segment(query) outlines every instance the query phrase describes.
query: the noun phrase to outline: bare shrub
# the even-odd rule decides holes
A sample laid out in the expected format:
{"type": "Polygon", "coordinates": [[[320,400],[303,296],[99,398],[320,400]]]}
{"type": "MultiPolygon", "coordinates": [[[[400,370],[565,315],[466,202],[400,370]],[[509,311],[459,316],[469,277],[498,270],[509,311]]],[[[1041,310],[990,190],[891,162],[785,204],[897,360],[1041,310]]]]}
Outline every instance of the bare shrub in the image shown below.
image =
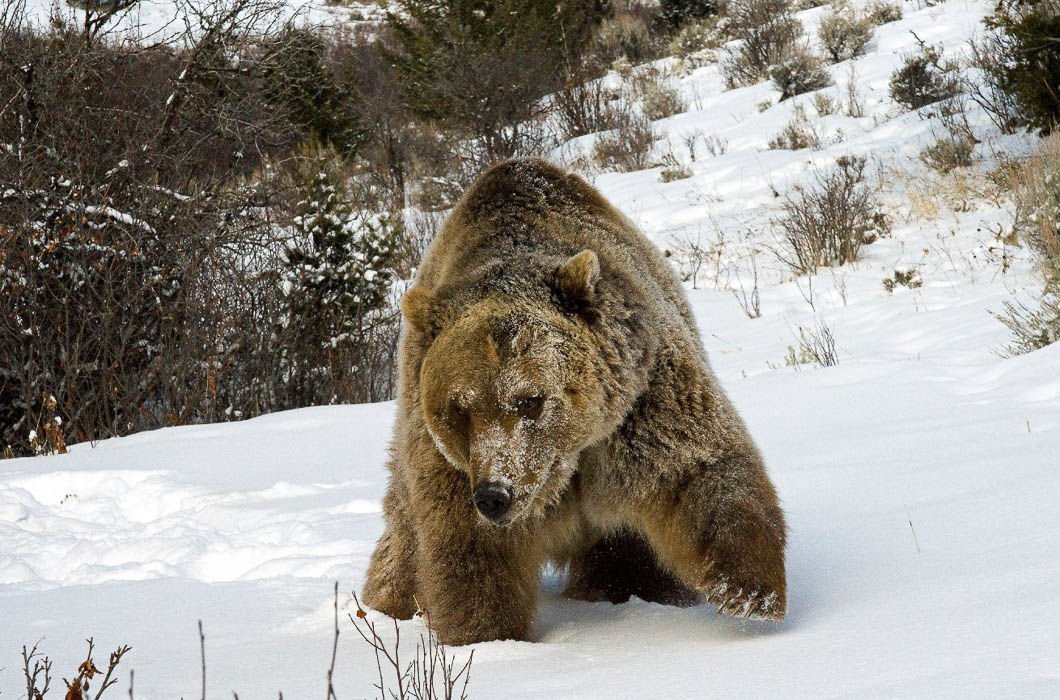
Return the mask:
{"type": "Polygon", "coordinates": [[[1020,240],[1029,246],[1046,280],[1048,289],[1060,289],[1060,134],[1052,134],[1041,141],[1038,148],[1015,173],[1011,184],[1016,206],[1015,230],[1020,240]]]}
{"type": "Polygon", "coordinates": [[[474,652],[469,653],[466,661],[459,667],[447,648],[439,642],[430,624],[429,611],[418,611],[416,616],[423,619],[426,629],[416,642],[411,661],[403,662],[401,657],[400,628],[396,619],[391,619],[393,626],[393,643],[389,642],[381,635],[375,622],[369,619],[355,594],[356,613],[348,616],[361,639],[373,649],[379,681],[375,685],[381,700],[467,700],[474,652]]]}
{"type": "Polygon", "coordinates": [[[969,65],[979,73],[975,79],[967,81],[970,97],[985,110],[993,122],[1005,134],[1014,133],[1024,120],[1017,97],[1010,91],[1007,78],[1009,57],[1012,51],[1010,39],[1001,31],[993,31],[969,42],[969,65]]]}
{"type": "Polygon", "coordinates": [[[383,190],[379,198],[387,199],[391,208],[395,209],[406,204],[418,178],[425,176],[424,160],[433,160],[429,175],[448,169],[454,160],[453,149],[448,142],[433,138],[433,133],[410,114],[398,85],[400,79],[397,71],[385,54],[383,47],[387,39],[386,35],[367,31],[336,30],[325,35],[328,40],[328,62],[340,88],[349,93],[358,130],[358,140],[353,159],[358,166],[358,176],[383,190]]]}
{"type": "Polygon", "coordinates": [[[921,42],[918,53],[906,56],[902,64],[892,75],[889,85],[891,98],[908,110],[914,110],[955,97],[960,93],[960,81],[954,70],[954,66],[943,63],[938,49],[921,42]]]}
{"type": "Polygon", "coordinates": [[[717,135],[711,135],[704,139],[705,146],[708,152],[713,156],[724,155],[728,149],[728,140],[722,137],[718,137],[717,135]]]}
{"type": "Polygon", "coordinates": [[[703,52],[711,52],[719,47],[729,39],[727,18],[716,15],[707,18],[690,21],[682,25],[671,39],[668,47],[669,53],[683,59],[687,59],[703,52]]]}
{"type": "Polygon", "coordinates": [[[866,162],[863,158],[846,156],[837,160],[837,167],[829,172],[818,174],[816,185],[810,188],[796,187],[793,193],[788,195],[783,207],[783,216],[776,222],[788,248],[778,256],[796,273],[813,273],[821,266],[835,266],[855,261],[863,245],[874,241],[888,231],[887,220],[880,211],[875,195],[864,178],[866,162]]]}
{"type": "Polygon", "coordinates": [[[769,77],[781,93],[780,100],[783,101],[804,93],[815,91],[831,85],[832,81],[821,60],[809,50],[805,44],[794,44],[787,54],[779,58],[778,62],[769,68],[769,77]]]}
{"type": "Polygon", "coordinates": [[[683,163],[673,154],[672,150],[668,150],[663,156],[661,160],[662,169],[659,175],[660,182],[667,183],[692,177],[692,171],[687,165],[683,163]]]}
{"type": "Polygon", "coordinates": [[[1009,357],[1028,353],[1047,346],[1060,340],[1060,293],[1046,291],[1036,306],[1020,301],[1003,301],[1005,311],[994,316],[1008,328],[1013,337],[1004,354],[1009,357]]]}
{"type": "Polygon", "coordinates": [[[573,77],[566,87],[553,96],[555,112],[566,139],[612,129],[617,126],[613,102],[620,97],[612,90],[605,87],[602,81],[573,77]]]}
{"type": "MultiPolygon", "coordinates": [[[[93,659],[94,647],[93,638],[87,639],[88,649],[85,659],[77,667],[70,680],[63,679],[66,686],[65,699],[70,700],[79,700],[90,697],[97,700],[103,696],[108,689],[117,683],[117,678],[112,677],[125,654],[132,649],[128,646],[120,646],[110,654],[108,666],[104,672],[100,670],[93,659]],[[89,695],[90,680],[96,686],[95,695],[89,695]]],[[[50,688],[52,660],[38,652],[38,648],[35,644],[32,649],[22,648],[23,674],[26,690],[26,698],[32,700],[46,700],[50,688]]]]}
{"type": "Polygon", "coordinates": [[[974,160],[976,141],[966,135],[944,135],[940,137],[933,143],[923,148],[919,155],[920,160],[934,170],[944,174],[961,167],[968,167],[973,164],[974,160]]]}
{"type": "MultiPolygon", "coordinates": [[[[452,133],[446,131],[429,122],[416,121],[409,127],[406,160],[402,167],[408,171],[410,200],[417,207],[426,211],[440,211],[450,209],[480,170],[479,159],[481,152],[465,141],[454,141],[452,133]],[[465,151],[461,146],[470,146],[470,152],[465,151]]],[[[394,207],[401,206],[402,202],[394,201],[394,207]]]]}
{"type": "MultiPolygon", "coordinates": [[[[373,78],[386,75],[385,67],[324,34],[320,41],[272,22],[281,14],[270,0],[234,0],[187,9],[202,29],[177,37],[173,44],[133,45],[103,26],[87,41],[83,29],[56,22],[44,31],[25,31],[10,7],[0,20],[0,103],[0,142],[18,145],[0,150],[0,374],[0,444],[10,456],[62,450],[64,442],[79,442],[177,424],[233,420],[314,402],[389,398],[396,323],[375,324],[358,350],[328,349],[331,361],[355,359],[363,383],[355,386],[349,373],[313,372],[311,389],[293,391],[276,327],[288,311],[280,282],[285,268],[283,238],[291,234],[299,190],[297,146],[309,137],[324,142],[343,160],[356,147],[359,164],[341,173],[350,183],[349,200],[376,224],[404,198],[414,162],[410,147],[421,135],[383,94],[369,111],[365,83],[350,78],[354,66],[373,78]],[[329,97],[314,111],[310,86],[300,80],[297,66],[321,69],[325,97],[336,86],[353,86],[358,125],[371,135],[351,143],[329,97]]],[[[416,143],[417,157],[429,152],[430,138],[416,143]]],[[[307,251],[312,237],[301,231],[307,251]]]]}
{"type": "Polygon", "coordinates": [[[230,280],[232,247],[272,231],[263,211],[277,196],[269,182],[249,183],[270,158],[281,156],[302,134],[283,112],[268,107],[267,68],[281,58],[287,44],[264,45],[277,29],[268,23],[278,8],[260,0],[237,0],[198,10],[199,30],[177,39],[183,46],[129,46],[103,28],[88,41],[81,29],[56,20],[45,33],[23,29],[18,16],[4,14],[0,77],[0,142],[19,145],[0,151],[0,340],[0,442],[26,455],[28,430],[41,423],[47,397],[54,397],[67,441],[76,442],[182,422],[225,419],[226,404],[216,373],[233,348],[222,336],[229,326],[218,317],[233,308],[218,298],[232,290],[232,283],[213,286],[212,271],[224,268],[230,280]]]}
{"type": "Polygon", "coordinates": [[[416,210],[406,212],[402,235],[398,241],[398,246],[395,252],[395,268],[399,277],[405,280],[413,279],[416,271],[428,246],[440,230],[444,217],[443,212],[431,212],[416,210]]]}
{"type": "Polygon", "coordinates": [[[749,291],[745,286],[739,272],[735,272],[736,285],[730,289],[744,312],[750,319],[761,318],[761,303],[759,291],[759,278],[756,253],[752,252],[750,259],[751,263],[751,282],[749,291]]]}
{"type": "Polygon", "coordinates": [[[595,165],[602,169],[623,172],[642,170],[650,166],[650,157],[652,149],[658,137],[650,120],[628,108],[617,113],[616,118],[617,125],[613,130],[601,133],[593,147],[592,158],[595,165]]]}
{"type": "Polygon", "coordinates": [[[838,106],[835,100],[830,96],[824,92],[819,92],[814,94],[813,99],[814,108],[819,116],[828,116],[834,114],[837,110],[838,106]]]}
{"type": "Polygon", "coordinates": [[[623,58],[633,65],[637,65],[658,56],[658,47],[651,31],[642,17],[629,13],[618,13],[613,17],[604,19],[593,34],[591,49],[601,64],[607,66],[623,58]]]}
{"type": "Polygon", "coordinates": [[[871,20],[856,13],[843,3],[834,6],[831,12],[822,19],[818,32],[818,36],[828,54],[835,63],[863,55],[866,47],[873,36],[873,24],[871,20]]]}
{"type": "Polygon", "coordinates": [[[766,78],[770,67],[784,60],[799,39],[802,33],[802,24],[794,16],[787,0],[732,0],[728,5],[729,31],[738,44],[728,51],[722,63],[722,68],[726,83],[731,88],[757,83],[766,78]]]}
{"type": "Polygon", "coordinates": [[[820,148],[820,137],[807,115],[803,105],[796,105],[792,117],[781,132],[771,139],[768,146],[771,150],[789,150],[816,149],[820,148]]]}
{"type": "Polygon", "coordinates": [[[653,121],[665,118],[687,110],[687,105],[680,95],[677,89],[669,80],[667,76],[657,69],[641,70],[633,76],[633,94],[639,99],[643,113],[648,119],[653,121]]]}
{"type": "Polygon", "coordinates": [[[844,105],[844,110],[847,116],[857,118],[861,118],[865,116],[865,108],[864,97],[858,89],[858,77],[854,65],[850,64],[849,71],[847,76],[844,105]]]}
{"type": "Polygon", "coordinates": [[[789,344],[787,354],[785,358],[785,365],[798,369],[801,365],[812,364],[822,367],[836,366],[839,362],[835,339],[831,328],[822,321],[809,330],[799,326],[796,337],[797,347],[789,344]]]}
{"type": "Polygon", "coordinates": [[[679,277],[684,282],[691,282],[693,289],[699,289],[699,279],[705,265],[711,263],[714,269],[714,285],[718,287],[721,265],[721,259],[724,253],[726,244],[724,234],[719,232],[717,240],[711,243],[704,242],[701,230],[693,236],[687,233],[679,239],[673,240],[670,245],[664,252],[665,257],[674,259],[679,277]]]}
{"type": "Polygon", "coordinates": [[[599,16],[598,8],[582,3],[529,3],[506,0],[496,3],[487,13],[476,0],[457,0],[441,3],[430,0],[401,0],[387,16],[387,26],[394,39],[387,53],[400,78],[396,86],[415,115],[443,126],[458,138],[473,139],[477,148],[467,156],[476,158],[478,168],[508,157],[538,153],[543,145],[538,122],[545,116],[549,101],[541,99],[560,87],[568,66],[573,65],[599,16]]]}

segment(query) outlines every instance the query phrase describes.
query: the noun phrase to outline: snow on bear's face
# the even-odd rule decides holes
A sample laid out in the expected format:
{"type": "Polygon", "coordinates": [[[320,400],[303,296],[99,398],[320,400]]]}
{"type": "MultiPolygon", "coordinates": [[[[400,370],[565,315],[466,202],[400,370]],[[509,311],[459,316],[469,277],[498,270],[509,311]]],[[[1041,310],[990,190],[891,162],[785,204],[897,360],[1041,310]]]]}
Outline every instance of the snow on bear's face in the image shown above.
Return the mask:
{"type": "Polygon", "coordinates": [[[592,439],[603,397],[598,375],[600,363],[595,347],[579,321],[546,306],[489,299],[473,306],[436,337],[426,353],[420,373],[423,411],[429,431],[443,457],[470,477],[469,497],[483,519],[497,525],[507,525],[526,517],[538,517],[564,494],[577,465],[578,454],[592,439]]]}

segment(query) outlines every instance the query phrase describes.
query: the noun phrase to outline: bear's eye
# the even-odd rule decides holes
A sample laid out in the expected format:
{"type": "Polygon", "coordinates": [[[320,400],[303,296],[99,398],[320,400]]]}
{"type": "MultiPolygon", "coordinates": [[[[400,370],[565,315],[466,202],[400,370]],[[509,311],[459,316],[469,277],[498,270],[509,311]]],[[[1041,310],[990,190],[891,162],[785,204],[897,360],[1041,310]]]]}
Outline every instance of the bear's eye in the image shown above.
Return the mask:
{"type": "Polygon", "coordinates": [[[453,426],[459,428],[466,424],[468,417],[468,413],[466,409],[455,401],[452,401],[448,407],[448,420],[453,426]]]}
{"type": "Polygon", "coordinates": [[[540,396],[532,396],[518,399],[515,404],[516,411],[521,418],[529,420],[534,420],[541,416],[544,404],[544,399],[540,396]]]}

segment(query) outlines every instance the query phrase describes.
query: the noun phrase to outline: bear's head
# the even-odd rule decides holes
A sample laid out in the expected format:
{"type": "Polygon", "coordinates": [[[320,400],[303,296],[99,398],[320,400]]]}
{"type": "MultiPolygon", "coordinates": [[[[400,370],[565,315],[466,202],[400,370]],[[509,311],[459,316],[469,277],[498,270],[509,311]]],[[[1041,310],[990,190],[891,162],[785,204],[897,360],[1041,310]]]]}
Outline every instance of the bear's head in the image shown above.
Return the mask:
{"type": "Polygon", "coordinates": [[[433,292],[418,286],[408,292],[402,302],[404,315],[415,331],[429,338],[420,373],[420,401],[428,430],[444,459],[468,476],[470,491],[467,496],[484,519],[496,525],[507,525],[525,518],[538,517],[564,494],[577,467],[579,452],[598,438],[607,414],[607,366],[591,334],[592,301],[600,272],[596,254],[586,249],[548,271],[540,281],[540,293],[499,294],[478,298],[448,314],[438,311],[433,292]]]}

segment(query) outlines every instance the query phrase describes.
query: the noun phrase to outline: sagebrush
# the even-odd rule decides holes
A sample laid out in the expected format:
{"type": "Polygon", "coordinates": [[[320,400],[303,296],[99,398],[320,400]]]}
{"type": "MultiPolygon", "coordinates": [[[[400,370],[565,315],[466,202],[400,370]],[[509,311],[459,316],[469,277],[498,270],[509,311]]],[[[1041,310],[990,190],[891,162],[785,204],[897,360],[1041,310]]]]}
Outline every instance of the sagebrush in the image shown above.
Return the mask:
{"type": "Polygon", "coordinates": [[[783,216],[776,222],[786,243],[786,249],[780,253],[781,259],[797,273],[813,273],[821,266],[834,266],[856,261],[862,246],[875,240],[889,230],[886,218],[881,211],[873,190],[865,179],[866,160],[859,157],[840,157],[833,170],[818,174],[815,185],[810,187],[798,187],[787,197],[783,207],[783,216]]]}

